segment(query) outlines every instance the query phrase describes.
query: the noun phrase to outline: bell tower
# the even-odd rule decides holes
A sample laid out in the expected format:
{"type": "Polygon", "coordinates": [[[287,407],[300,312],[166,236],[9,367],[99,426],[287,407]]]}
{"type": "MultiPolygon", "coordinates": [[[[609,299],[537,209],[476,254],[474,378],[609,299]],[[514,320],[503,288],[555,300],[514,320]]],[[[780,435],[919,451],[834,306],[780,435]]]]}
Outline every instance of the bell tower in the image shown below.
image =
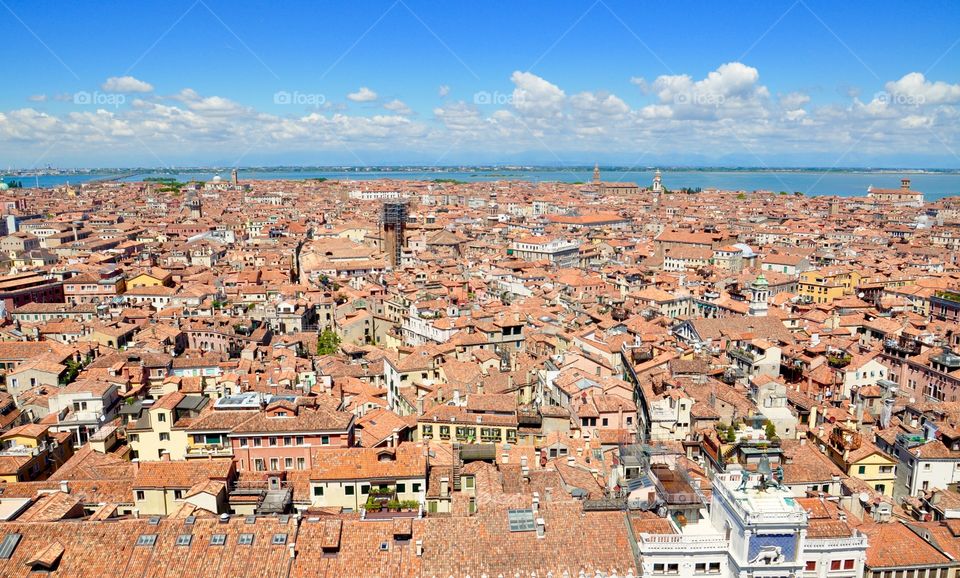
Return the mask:
{"type": "Polygon", "coordinates": [[[751,285],[750,289],[751,295],[750,304],[748,310],[748,316],[766,316],[768,311],[769,284],[761,272],[751,285]]]}

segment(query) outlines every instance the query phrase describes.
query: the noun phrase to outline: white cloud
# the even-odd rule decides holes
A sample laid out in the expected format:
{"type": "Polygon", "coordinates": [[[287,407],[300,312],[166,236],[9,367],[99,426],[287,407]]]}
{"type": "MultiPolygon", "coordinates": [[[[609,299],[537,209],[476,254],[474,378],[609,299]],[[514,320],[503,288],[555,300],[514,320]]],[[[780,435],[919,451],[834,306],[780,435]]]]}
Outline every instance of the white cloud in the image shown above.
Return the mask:
{"type": "Polygon", "coordinates": [[[954,104],[960,102],[960,84],[949,84],[942,81],[930,82],[926,80],[924,74],[917,72],[912,72],[895,81],[887,82],[885,86],[886,91],[890,94],[895,103],[912,105],[935,104],[954,104]]]}
{"type": "Polygon", "coordinates": [[[451,90],[451,88],[447,85],[441,85],[438,90],[438,96],[442,98],[448,96],[451,90]]]}
{"type": "Polygon", "coordinates": [[[403,102],[397,99],[391,101],[384,104],[383,108],[390,111],[404,116],[412,114],[413,111],[403,102]]]}
{"type": "Polygon", "coordinates": [[[45,102],[49,99],[48,98],[46,94],[35,94],[28,97],[28,100],[32,102],[45,102]]]}
{"type": "Polygon", "coordinates": [[[359,90],[353,93],[349,93],[346,97],[353,102],[370,102],[375,101],[378,97],[377,93],[366,87],[361,87],[359,90]]]}
{"type": "Polygon", "coordinates": [[[128,75],[119,77],[110,77],[101,85],[101,89],[108,92],[131,93],[144,93],[151,92],[155,89],[151,84],[128,75]]]}
{"type": "Polygon", "coordinates": [[[524,114],[534,117],[549,117],[559,115],[566,98],[564,91],[557,86],[538,76],[528,72],[515,71],[511,77],[515,87],[512,96],[513,106],[524,114]]]}
{"type": "MultiPolygon", "coordinates": [[[[600,90],[570,92],[548,78],[517,71],[499,85],[486,87],[494,97],[482,105],[444,98],[428,118],[418,118],[407,103],[397,99],[383,101],[378,114],[357,114],[344,101],[300,117],[267,113],[222,95],[203,94],[187,87],[169,96],[147,95],[128,98],[124,107],[89,107],[71,112],[48,113],[29,107],[0,112],[0,154],[10,162],[31,163],[49,147],[49,158],[97,158],[106,162],[115,151],[130,151],[148,163],[195,154],[197,162],[246,151],[282,153],[308,150],[344,152],[357,163],[354,151],[410,151],[432,155],[481,151],[503,156],[539,152],[557,157],[592,158],[592,152],[653,150],[657,155],[715,158],[736,154],[746,157],[794,153],[841,153],[856,145],[850,156],[905,154],[948,156],[960,146],[960,104],[955,85],[911,73],[897,80],[863,87],[862,94],[875,94],[872,98],[849,97],[840,102],[819,103],[807,93],[786,90],[771,96],[757,69],[731,62],[698,79],[689,75],[663,75],[649,82],[648,95],[620,95],[600,90]],[[915,98],[917,104],[905,107],[896,95],[915,98]]],[[[71,101],[71,95],[50,94],[49,99],[71,101]]],[[[376,103],[381,100],[367,88],[376,103]]],[[[375,163],[373,155],[362,160],[375,163]]]]}

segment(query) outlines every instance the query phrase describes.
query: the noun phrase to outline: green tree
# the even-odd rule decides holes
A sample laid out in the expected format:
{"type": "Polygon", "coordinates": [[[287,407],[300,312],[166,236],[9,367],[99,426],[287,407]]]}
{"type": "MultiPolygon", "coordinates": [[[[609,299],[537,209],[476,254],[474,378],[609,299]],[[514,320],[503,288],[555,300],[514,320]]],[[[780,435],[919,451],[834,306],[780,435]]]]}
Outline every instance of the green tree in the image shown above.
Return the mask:
{"type": "Polygon", "coordinates": [[[746,195],[742,192],[738,194],[736,198],[739,200],[744,200],[746,197],[746,195]]]}
{"type": "Polygon", "coordinates": [[[340,337],[335,332],[330,329],[325,329],[320,335],[318,339],[317,350],[317,355],[325,355],[337,353],[340,343],[340,337]]]}
{"type": "Polygon", "coordinates": [[[765,436],[767,440],[773,440],[777,438],[776,428],[774,424],[768,420],[765,425],[765,436]]]}

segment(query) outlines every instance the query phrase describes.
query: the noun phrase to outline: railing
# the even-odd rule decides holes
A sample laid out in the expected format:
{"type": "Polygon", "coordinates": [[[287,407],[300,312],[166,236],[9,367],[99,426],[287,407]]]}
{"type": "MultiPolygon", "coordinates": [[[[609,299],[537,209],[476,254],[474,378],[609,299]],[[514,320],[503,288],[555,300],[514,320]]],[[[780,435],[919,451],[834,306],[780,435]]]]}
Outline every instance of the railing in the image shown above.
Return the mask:
{"type": "MultiPolygon", "coordinates": [[[[732,490],[726,485],[727,480],[738,484],[741,478],[738,474],[723,474],[715,476],[712,488],[714,496],[721,495],[725,503],[739,514],[746,523],[751,524],[779,523],[783,522],[802,523],[808,519],[806,513],[798,507],[793,511],[755,511],[746,509],[735,496],[732,490]]],[[[748,486],[752,483],[756,483],[756,476],[751,476],[748,486]]],[[[714,499],[712,502],[715,508],[718,500],[714,499]]],[[[768,498],[774,498],[776,495],[769,495],[768,498]]]]}
{"type": "Polygon", "coordinates": [[[642,553],[688,551],[706,552],[710,551],[725,552],[729,549],[729,541],[719,536],[693,536],[669,534],[653,534],[641,533],[638,542],[639,549],[642,553]]]}
{"type": "Polygon", "coordinates": [[[206,444],[202,445],[191,446],[186,449],[187,456],[194,455],[199,455],[204,456],[211,455],[218,456],[233,455],[232,446],[217,444],[206,444]]]}
{"type": "Polygon", "coordinates": [[[867,548],[868,542],[867,535],[857,534],[848,538],[829,538],[825,539],[807,538],[804,545],[804,549],[808,551],[812,550],[817,551],[833,551],[837,550],[867,548]]]}
{"type": "Polygon", "coordinates": [[[731,348],[727,350],[728,356],[734,357],[748,362],[752,364],[757,358],[756,355],[744,349],[740,348],[731,348]]]}

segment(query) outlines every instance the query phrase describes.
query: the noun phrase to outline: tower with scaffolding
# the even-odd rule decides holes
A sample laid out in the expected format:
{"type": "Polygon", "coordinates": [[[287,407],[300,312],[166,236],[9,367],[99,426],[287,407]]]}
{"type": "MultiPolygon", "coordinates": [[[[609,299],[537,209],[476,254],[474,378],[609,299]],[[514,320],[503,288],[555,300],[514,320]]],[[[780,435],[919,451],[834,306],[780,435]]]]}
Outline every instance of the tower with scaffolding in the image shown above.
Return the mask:
{"type": "Polygon", "coordinates": [[[401,259],[401,254],[404,241],[404,235],[408,214],[408,206],[406,202],[390,201],[383,204],[381,221],[383,244],[383,249],[394,268],[400,267],[401,259]]]}

